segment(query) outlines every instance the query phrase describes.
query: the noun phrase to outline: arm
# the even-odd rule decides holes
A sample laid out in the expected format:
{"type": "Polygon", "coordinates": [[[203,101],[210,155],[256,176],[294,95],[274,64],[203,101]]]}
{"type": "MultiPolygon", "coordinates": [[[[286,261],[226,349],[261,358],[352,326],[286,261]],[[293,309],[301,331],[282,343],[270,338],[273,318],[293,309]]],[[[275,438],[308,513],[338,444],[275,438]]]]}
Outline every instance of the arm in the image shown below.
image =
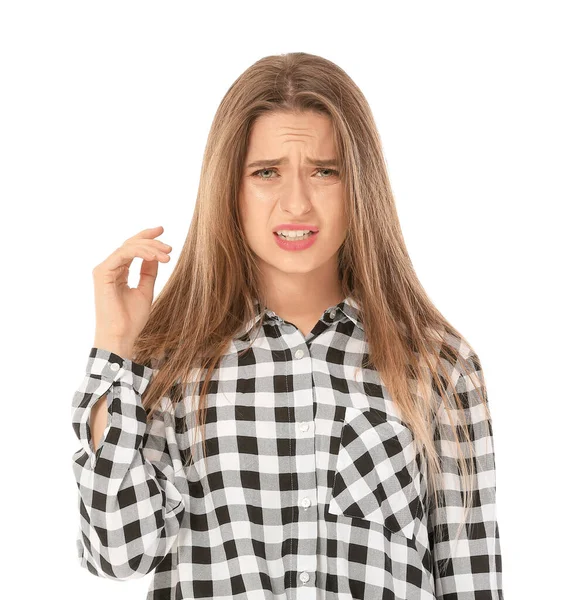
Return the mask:
{"type": "Polygon", "coordinates": [[[76,542],[80,565],[96,576],[114,579],[140,578],[151,572],[167,554],[176,540],[185,511],[183,496],[175,485],[173,458],[178,458],[176,443],[168,443],[162,412],[156,412],[148,425],[141,398],[155,371],[102,348],[92,347],[84,378],[74,395],[72,405],[72,426],[82,446],[73,455],[72,466],[79,493],[80,526],[76,542]],[[107,408],[107,424],[95,453],[89,424],[91,409],[103,395],[107,408]]]}
{"type": "MultiPolygon", "coordinates": [[[[445,507],[439,506],[437,512],[432,501],[429,516],[429,529],[431,542],[436,598],[442,600],[503,600],[501,551],[496,511],[496,486],[495,463],[492,426],[477,390],[481,388],[487,400],[487,392],[480,361],[473,352],[469,358],[473,366],[471,377],[459,371],[456,388],[465,409],[459,409],[456,404],[450,409],[453,425],[462,425],[464,416],[474,441],[475,465],[477,474],[474,479],[474,501],[456,544],[455,537],[457,528],[462,516],[461,474],[455,461],[457,447],[448,415],[442,402],[438,416],[438,424],[434,436],[436,447],[442,461],[444,476],[440,480],[438,494],[445,498],[445,507]],[[437,537],[438,528],[442,528],[442,541],[437,537]]],[[[461,439],[464,456],[469,457],[467,443],[461,439]]]]}
{"type": "Polygon", "coordinates": [[[90,411],[90,415],[88,421],[89,428],[91,435],[91,447],[97,450],[103,437],[103,434],[108,424],[108,419],[109,415],[108,410],[108,405],[110,404],[107,395],[102,395],[92,407],[90,411]]]}

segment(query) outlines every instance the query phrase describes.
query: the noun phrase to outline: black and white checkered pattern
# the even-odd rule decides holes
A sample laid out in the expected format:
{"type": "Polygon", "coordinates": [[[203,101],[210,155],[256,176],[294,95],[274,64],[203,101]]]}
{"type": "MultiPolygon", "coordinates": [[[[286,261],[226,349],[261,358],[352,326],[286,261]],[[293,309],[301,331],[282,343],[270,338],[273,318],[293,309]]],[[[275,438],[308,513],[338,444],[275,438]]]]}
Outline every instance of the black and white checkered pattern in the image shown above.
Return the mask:
{"type": "MultiPolygon", "coordinates": [[[[369,351],[355,298],[349,297],[325,311],[307,336],[269,309],[262,312],[263,328],[247,353],[238,356],[252,341],[256,317],[230,345],[209,386],[206,434],[207,453],[203,455],[201,431],[194,437],[195,418],[189,390],[178,404],[166,397],[148,425],[141,397],[156,370],[100,348],[91,348],[85,376],[72,400],[72,425],[82,445],[73,455],[73,471],[78,485],[80,522],[77,543],[79,564],[96,576],[124,580],[154,573],[146,600],[215,599],[434,600],[502,600],[501,557],[495,498],[495,469],[492,428],[469,377],[462,376],[457,364],[448,367],[466,406],[464,412],[474,438],[477,470],[475,504],[457,545],[452,542],[461,514],[460,478],[453,439],[436,428],[436,444],[443,461],[446,508],[436,514],[430,507],[424,461],[377,371],[360,367],[369,351]],[[92,405],[108,392],[108,425],[94,453],[88,419],[92,405]],[[444,540],[433,543],[437,526],[447,531],[444,540]],[[192,445],[195,451],[192,465],[183,468],[192,445]],[[452,559],[444,574],[437,571],[447,557],[452,559]]],[[[473,357],[476,375],[486,390],[478,357],[458,341],[462,357],[473,357]]],[[[445,411],[440,412],[440,421],[449,426],[445,411]]]]}

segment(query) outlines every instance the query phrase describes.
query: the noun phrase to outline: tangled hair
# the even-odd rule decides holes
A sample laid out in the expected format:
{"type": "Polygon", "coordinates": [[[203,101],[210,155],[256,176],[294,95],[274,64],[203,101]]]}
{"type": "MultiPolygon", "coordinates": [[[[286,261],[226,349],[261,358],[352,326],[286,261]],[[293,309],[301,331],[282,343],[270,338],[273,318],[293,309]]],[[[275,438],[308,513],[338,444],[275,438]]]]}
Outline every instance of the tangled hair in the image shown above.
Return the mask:
{"type": "Polygon", "coordinates": [[[471,507],[475,474],[473,444],[465,418],[468,414],[468,394],[479,399],[489,416],[486,390],[478,358],[467,341],[433,305],[417,277],[403,239],[377,126],[365,97],[346,72],[326,58],[302,52],[263,57],[247,69],[229,88],[217,110],[207,139],[195,208],[183,249],[169,279],[152,304],[151,315],[135,343],[133,360],[154,368],[154,375],[142,398],[148,421],[166,396],[173,405],[186,397],[182,384],[194,373],[192,398],[201,382],[195,411],[197,428],[202,427],[205,454],[204,422],[209,382],[234,337],[242,335],[263,306],[261,279],[256,257],[247,244],[239,218],[238,197],[251,128],[259,116],[278,111],[314,111],[331,119],[345,193],[348,231],[338,255],[338,270],[343,293],[357,301],[368,344],[368,361],[362,367],[376,369],[414,436],[415,445],[427,458],[427,477],[430,500],[437,509],[442,505],[437,483],[443,472],[440,457],[434,443],[436,427],[447,427],[440,438],[450,440],[457,447],[459,471],[462,475],[464,516],[455,536],[457,540],[471,507]],[[446,410],[448,419],[438,417],[446,410]],[[456,383],[464,381],[460,392],[456,383]]]}

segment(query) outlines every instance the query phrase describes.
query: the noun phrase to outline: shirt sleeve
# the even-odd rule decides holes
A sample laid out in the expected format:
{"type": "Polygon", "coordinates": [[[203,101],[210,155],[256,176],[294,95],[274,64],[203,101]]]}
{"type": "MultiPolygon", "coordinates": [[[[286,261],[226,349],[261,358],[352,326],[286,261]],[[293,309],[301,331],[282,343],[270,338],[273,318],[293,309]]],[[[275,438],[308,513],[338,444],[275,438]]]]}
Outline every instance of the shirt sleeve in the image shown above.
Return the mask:
{"type": "MultiPolygon", "coordinates": [[[[444,472],[439,484],[438,495],[443,497],[444,506],[439,506],[437,511],[432,500],[429,516],[429,531],[432,554],[436,600],[503,600],[502,581],[502,564],[499,533],[496,511],[496,478],[492,423],[487,414],[478,392],[480,387],[489,407],[485,382],[478,356],[472,352],[469,357],[472,376],[458,370],[456,389],[464,408],[460,410],[454,400],[451,410],[451,424],[442,401],[438,415],[434,438],[444,472]],[[475,469],[473,503],[456,544],[455,539],[458,526],[462,519],[463,505],[461,471],[456,463],[457,449],[452,426],[462,426],[465,418],[473,444],[475,469]],[[440,527],[442,538],[437,536],[440,527]]],[[[465,458],[469,458],[468,443],[460,439],[465,458]]]]}
{"type": "Polygon", "coordinates": [[[173,546],[179,532],[185,509],[182,495],[174,483],[173,461],[165,433],[165,425],[161,411],[155,411],[148,424],[141,398],[154,373],[153,369],[103,349],[92,347],[84,378],[74,394],[72,404],[72,426],[82,446],[72,456],[72,466],[79,492],[78,501],[80,522],[76,542],[79,564],[96,576],[121,580],[139,578],[153,571],[173,546]],[[98,447],[94,450],[89,423],[91,408],[103,394],[107,394],[108,422],[98,447]]]}

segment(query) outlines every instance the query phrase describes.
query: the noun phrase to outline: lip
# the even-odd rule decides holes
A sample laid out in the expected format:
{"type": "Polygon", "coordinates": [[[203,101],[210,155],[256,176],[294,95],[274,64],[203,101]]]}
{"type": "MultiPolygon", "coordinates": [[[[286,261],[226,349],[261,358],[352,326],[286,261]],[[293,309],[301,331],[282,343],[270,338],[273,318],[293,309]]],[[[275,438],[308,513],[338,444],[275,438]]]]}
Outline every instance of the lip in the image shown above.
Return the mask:
{"type": "Polygon", "coordinates": [[[273,230],[275,234],[278,230],[309,230],[313,232],[313,233],[318,232],[318,227],[313,225],[303,224],[290,224],[287,223],[276,226],[273,230]]]}
{"type": "Polygon", "coordinates": [[[318,234],[318,231],[310,234],[309,238],[303,240],[297,241],[292,241],[284,239],[275,232],[274,231],[273,236],[278,246],[282,249],[292,251],[303,250],[308,248],[313,245],[315,241],[318,234]]]}

